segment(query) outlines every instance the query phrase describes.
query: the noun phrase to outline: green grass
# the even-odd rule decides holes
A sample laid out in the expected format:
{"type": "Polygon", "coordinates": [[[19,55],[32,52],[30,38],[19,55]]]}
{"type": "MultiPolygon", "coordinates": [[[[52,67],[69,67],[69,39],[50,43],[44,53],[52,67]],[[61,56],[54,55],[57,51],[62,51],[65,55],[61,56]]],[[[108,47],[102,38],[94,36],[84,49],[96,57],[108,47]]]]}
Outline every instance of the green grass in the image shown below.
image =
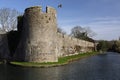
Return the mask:
{"type": "Polygon", "coordinates": [[[18,66],[31,67],[48,67],[57,66],[64,65],[76,60],[87,57],[92,56],[98,54],[97,52],[90,52],[92,53],[87,53],[75,55],[63,57],[60,57],[58,60],[58,62],[50,62],[44,63],[46,62],[42,63],[28,62],[10,62],[10,64],[18,66]]]}
{"type": "Polygon", "coordinates": [[[3,63],[1,62],[0,62],[1,65],[3,63]]]}

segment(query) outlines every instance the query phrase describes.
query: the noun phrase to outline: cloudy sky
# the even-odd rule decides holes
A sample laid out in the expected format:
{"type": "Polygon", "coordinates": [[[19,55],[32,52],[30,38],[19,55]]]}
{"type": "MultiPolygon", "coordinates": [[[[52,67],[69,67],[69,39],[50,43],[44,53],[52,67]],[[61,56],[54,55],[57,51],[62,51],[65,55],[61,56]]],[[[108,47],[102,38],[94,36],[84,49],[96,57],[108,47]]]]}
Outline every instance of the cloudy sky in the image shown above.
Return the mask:
{"type": "Polygon", "coordinates": [[[90,27],[97,35],[92,38],[99,40],[100,39],[107,40],[111,40],[118,39],[120,35],[120,0],[0,0],[0,8],[6,7],[9,8],[15,9],[21,12],[24,12],[24,9],[31,6],[39,5],[43,6],[43,11],[45,10],[45,6],[51,6],[57,9],[58,26],[65,30],[68,33],[70,33],[71,28],[73,28],[75,26],[90,27]],[[56,7],[60,4],[62,4],[62,8],[58,8],[56,7]]]}

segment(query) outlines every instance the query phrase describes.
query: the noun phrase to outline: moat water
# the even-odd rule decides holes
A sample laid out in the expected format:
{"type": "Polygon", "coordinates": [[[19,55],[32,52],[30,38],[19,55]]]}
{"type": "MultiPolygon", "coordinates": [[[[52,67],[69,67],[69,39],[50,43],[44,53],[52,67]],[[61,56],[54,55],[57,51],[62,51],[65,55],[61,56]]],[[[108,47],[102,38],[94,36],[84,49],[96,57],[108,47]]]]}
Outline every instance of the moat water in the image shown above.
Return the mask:
{"type": "Polygon", "coordinates": [[[9,65],[1,64],[0,67],[0,80],[120,80],[120,54],[116,53],[109,52],[109,53],[97,55],[98,56],[94,56],[87,58],[82,59],[78,61],[73,62],[67,65],[57,67],[45,68],[27,68],[17,67],[9,65]]]}

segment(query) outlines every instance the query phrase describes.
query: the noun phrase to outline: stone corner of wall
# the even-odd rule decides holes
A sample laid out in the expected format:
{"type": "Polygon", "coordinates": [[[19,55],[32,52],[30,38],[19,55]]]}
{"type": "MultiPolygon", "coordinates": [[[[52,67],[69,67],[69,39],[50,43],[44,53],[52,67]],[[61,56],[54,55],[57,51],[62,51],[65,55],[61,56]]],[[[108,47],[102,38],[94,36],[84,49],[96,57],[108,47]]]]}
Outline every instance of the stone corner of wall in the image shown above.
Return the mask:
{"type": "Polygon", "coordinates": [[[57,13],[55,8],[51,7],[52,6],[47,6],[46,9],[46,13],[52,13],[56,14],[57,13]]]}

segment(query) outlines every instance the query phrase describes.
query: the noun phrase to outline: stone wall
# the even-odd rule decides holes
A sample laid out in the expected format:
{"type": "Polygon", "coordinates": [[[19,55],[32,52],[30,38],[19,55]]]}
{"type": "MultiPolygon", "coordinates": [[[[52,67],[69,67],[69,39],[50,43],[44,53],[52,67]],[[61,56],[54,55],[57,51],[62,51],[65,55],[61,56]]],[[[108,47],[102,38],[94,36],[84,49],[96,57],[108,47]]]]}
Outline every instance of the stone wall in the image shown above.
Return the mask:
{"type": "Polygon", "coordinates": [[[10,54],[9,50],[8,45],[7,35],[6,32],[1,32],[0,30],[0,60],[5,60],[3,59],[7,60],[5,59],[10,59],[9,54],[10,54]]]}
{"type": "Polygon", "coordinates": [[[57,45],[56,44],[56,35],[57,29],[56,14],[56,10],[54,8],[48,7],[46,8],[46,12],[42,12],[42,8],[37,6],[33,7],[31,7],[26,9],[24,14],[23,17],[23,22],[21,34],[21,38],[20,43],[16,51],[15,55],[15,59],[22,60],[22,61],[39,62],[43,62],[43,58],[45,62],[47,61],[48,57],[52,57],[51,58],[51,59],[49,58],[49,61],[52,62],[54,61],[55,63],[57,60],[57,59],[55,55],[56,55],[56,50],[55,50],[57,45]],[[49,53],[49,56],[47,57],[45,57],[48,55],[49,53]],[[46,53],[46,56],[45,55],[46,53]],[[44,56],[41,56],[42,55],[44,56]],[[45,60],[46,58],[46,61],[45,60]]]}
{"type": "Polygon", "coordinates": [[[86,41],[71,37],[67,35],[62,35],[64,34],[57,33],[57,24],[56,15],[56,11],[54,8],[50,7],[46,7],[46,12],[42,12],[42,7],[36,6],[35,7],[31,7],[26,9],[24,15],[20,17],[18,17],[18,31],[12,31],[8,33],[3,33],[5,32],[0,33],[0,59],[9,59],[13,60],[13,58],[18,61],[37,62],[57,62],[59,57],[74,55],[80,53],[89,52],[94,50],[94,43],[86,41]],[[15,55],[14,53],[15,51],[15,55]]]}
{"type": "Polygon", "coordinates": [[[77,54],[77,53],[90,52],[94,50],[94,43],[86,41],[71,37],[72,36],[65,35],[58,33],[57,34],[57,47],[58,51],[57,49],[58,53],[58,57],[67,56],[77,54]]]}
{"type": "Polygon", "coordinates": [[[26,9],[24,14],[22,18],[21,24],[17,26],[19,27],[18,32],[20,32],[20,41],[15,53],[14,58],[15,60],[31,62],[56,62],[58,61],[58,57],[67,56],[73,55],[77,53],[84,52],[92,51],[94,47],[94,43],[88,42],[89,41],[79,40],[77,39],[69,36],[58,33],[57,32],[57,25],[56,14],[56,10],[54,8],[50,7],[46,7],[46,12],[42,12],[42,7],[36,6],[35,7],[31,7],[26,9]]]}

